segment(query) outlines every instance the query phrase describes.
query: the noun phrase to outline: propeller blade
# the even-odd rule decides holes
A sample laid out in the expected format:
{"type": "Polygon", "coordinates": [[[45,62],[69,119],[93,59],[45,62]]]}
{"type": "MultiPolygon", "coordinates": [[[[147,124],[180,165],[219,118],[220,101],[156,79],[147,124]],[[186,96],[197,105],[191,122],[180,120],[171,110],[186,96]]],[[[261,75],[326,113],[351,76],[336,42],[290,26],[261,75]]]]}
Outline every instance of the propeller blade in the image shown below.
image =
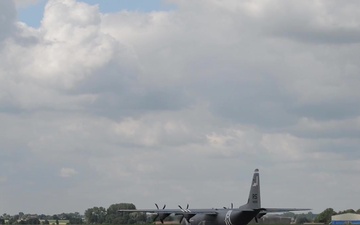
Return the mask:
{"type": "MultiPolygon", "coordinates": [[[[164,219],[168,216],[171,214],[169,213],[162,213],[160,208],[159,207],[157,203],[155,203],[155,205],[157,209],[157,210],[161,211],[157,213],[154,219],[154,223],[158,217],[159,219],[162,224],[164,223],[164,219]]],[[[165,203],[162,209],[163,210],[165,209],[166,205],[165,203]]]]}
{"type": "Polygon", "coordinates": [[[182,215],[179,222],[181,224],[183,220],[184,216],[182,215]]]}
{"type": "Polygon", "coordinates": [[[189,205],[188,203],[186,209],[182,208],[181,205],[178,205],[179,208],[184,212],[191,212],[189,209],[189,205]]]}

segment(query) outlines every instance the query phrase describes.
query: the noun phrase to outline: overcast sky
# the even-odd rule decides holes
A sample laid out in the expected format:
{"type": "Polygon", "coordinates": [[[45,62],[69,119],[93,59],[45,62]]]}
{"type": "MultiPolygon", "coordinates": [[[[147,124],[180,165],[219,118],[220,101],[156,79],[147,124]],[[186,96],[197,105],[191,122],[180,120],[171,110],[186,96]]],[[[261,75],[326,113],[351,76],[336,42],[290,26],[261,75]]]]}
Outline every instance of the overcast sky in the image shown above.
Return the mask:
{"type": "Polygon", "coordinates": [[[330,206],[337,211],[351,208],[358,209],[360,200],[360,2],[356,0],[341,1],[329,0],[306,1],[290,0],[200,0],[194,1],[178,0],[160,1],[0,0],[0,7],[0,175],[0,213],[43,213],[82,212],[93,206],[109,207],[112,203],[131,202],[139,208],[153,208],[155,202],[172,208],[189,203],[191,208],[206,207],[239,206],[247,201],[253,169],[260,168],[263,207],[308,207],[319,213],[330,206]]]}

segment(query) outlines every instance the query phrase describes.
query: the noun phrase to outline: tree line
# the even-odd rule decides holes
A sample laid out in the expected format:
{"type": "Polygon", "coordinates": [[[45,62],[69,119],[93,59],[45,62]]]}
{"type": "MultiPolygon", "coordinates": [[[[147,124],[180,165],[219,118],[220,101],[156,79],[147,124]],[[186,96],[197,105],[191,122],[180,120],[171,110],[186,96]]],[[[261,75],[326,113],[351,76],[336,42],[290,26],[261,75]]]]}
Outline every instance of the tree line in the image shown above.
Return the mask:
{"type": "Polygon", "coordinates": [[[283,213],[282,216],[292,218],[294,219],[294,223],[297,224],[312,223],[310,222],[328,224],[331,222],[331,217],[334,215],[349,213],[351,213],[360,214],[360,208],[356,211],[352,209],[348,209],[343,211],[336,212],[333,208],[327,208],[322,212],[318,214],[313,214],[312,212],[297,214],[290,212],[283,213]]]}
{"type": "MultiPolygon", "coordinates": [[[[103,207],[94,207],[86,209],[83,216],[79,212],[71,213],[65,213],[50,215],[40,214],[42,215],[32,214],[25,214],[21,212],[15,215],[11,215],[4,213],[0,218],[0,224],[40,224],[58,225],[60,221],[65,221],[69,224],[138,224],[153,223],[153,218],[147,217],[145,213],[119,213],[118,210],[123,209],[136,209],[135,205],[131,203],[119,203],[110,205],[107,209],[103,207]]],[[[333,215],[348,213],[355,213],[360,214],[360,208],[356,211],[352,209],[337,212],[332,208],[328,208],[318,214],[314,214],[310,212],[307,213],[297,214],[290,212],[282,214],[282,216],[294,218],[296,224],[302,224],[310,222],[329,224],[333,215]]],[[[175,218],[169,217],[170,220],[175,218]]]]}
{"type": "Polygon", "coordinates": [[[17,213],[19,214],[13,215],[12,215],[5,213],[0,216],[0,224],[41,224],[39,223],[46,224],[52,224],[57,225],[59,224],[59,220],[64,220],[68,221],[69,224],[83,224],[83,217],[79,212],[71,213],[64,213],[51,215],[39,214],[41,215],[33,214],[26,214],[22,212],[17,213]]]}
{"type": "Polygon", "coordinates": [[[103,207],[93,207],[86,210],[85,211],[84,215],[82,215],[78,212],[72,213],[65,213],[50,215],[40,214],[42,215],[32,214],[27,214],[20,212],[15,215],[10,215],[6,213],[0,216],[0,224],[7,224],[11,225],[22,224],[40,224],[59,225],[59,223],[65,221],[69,224],[136,224],[142,224],[148,222],[145,213],[119,213],[118,210],[121,209],[136,209],[135,205],[131,203],[119,203],[110,205],[107,209],[103,207]]]}
{"type": "Polygon", "coordinates": [[[340,214],[349,213],[353,213],[360,214],[360,209],[359,209],[356,211],[352,209],[348,209],[343,211],[335,212],[333,208],[327,208],[317,216],[314,222],[329,224],[331,221],[331,216],[340,214]]]}
{"type": "Polygon", "coordinates": [[[147,222],[146,214],[142,213],[119,213],[118,210],[123,209],[136,209],[135,205],[131,203],[117,203],[119,204],[114,204],[110,205],[108,209],[106,209],[103,207],[95,207],[87,209],[84,214],[86,222],[90,224],[142,224],[147,222]]]}

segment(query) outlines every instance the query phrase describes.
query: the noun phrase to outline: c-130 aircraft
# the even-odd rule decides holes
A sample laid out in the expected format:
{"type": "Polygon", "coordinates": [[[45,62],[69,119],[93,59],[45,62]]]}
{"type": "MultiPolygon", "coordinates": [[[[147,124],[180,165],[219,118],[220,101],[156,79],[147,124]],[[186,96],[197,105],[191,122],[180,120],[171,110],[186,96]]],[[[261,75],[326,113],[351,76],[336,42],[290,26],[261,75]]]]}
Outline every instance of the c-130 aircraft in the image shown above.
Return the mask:
{"type": "Polygon", "coordinates": [[[210,209],[189,209],[189,204],[185,209],[179,205],[179,209],[165,209],[166,205],[161,209],[155,204],[157,209],[136,209],[120,210],[117,212],[144,212],[156,214],[155,221],[158,217],[162,224],[165,218],[172,214],[181,216],[180,223],[184,225],[246,225],[253,219],[257,222],[263,216],[268,213],[281,212],[310,210],[311,209],[289,208],[261,208],[260,189],[259,169],[255,169],[249,195],[248,202],[238,208],[233,208],[232,203],[230,208],[225,207],[217,209],[214,208],[210,209]]]}

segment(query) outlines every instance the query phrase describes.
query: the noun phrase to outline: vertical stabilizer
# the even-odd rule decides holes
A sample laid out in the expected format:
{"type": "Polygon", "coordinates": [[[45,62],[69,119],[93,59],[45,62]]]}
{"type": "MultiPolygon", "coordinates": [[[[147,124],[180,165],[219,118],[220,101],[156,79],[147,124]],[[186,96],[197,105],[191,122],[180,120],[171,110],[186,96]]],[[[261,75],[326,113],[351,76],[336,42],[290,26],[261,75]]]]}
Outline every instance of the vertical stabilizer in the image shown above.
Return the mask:
{"type": "Polygon", "coordinates": [[[260,185],[259,170],[257,169],[255,169],[253,177],[249,195],[247,206],[248,207],[251,209],[257,209],[261,208],[260,189],[260,185]]]}

